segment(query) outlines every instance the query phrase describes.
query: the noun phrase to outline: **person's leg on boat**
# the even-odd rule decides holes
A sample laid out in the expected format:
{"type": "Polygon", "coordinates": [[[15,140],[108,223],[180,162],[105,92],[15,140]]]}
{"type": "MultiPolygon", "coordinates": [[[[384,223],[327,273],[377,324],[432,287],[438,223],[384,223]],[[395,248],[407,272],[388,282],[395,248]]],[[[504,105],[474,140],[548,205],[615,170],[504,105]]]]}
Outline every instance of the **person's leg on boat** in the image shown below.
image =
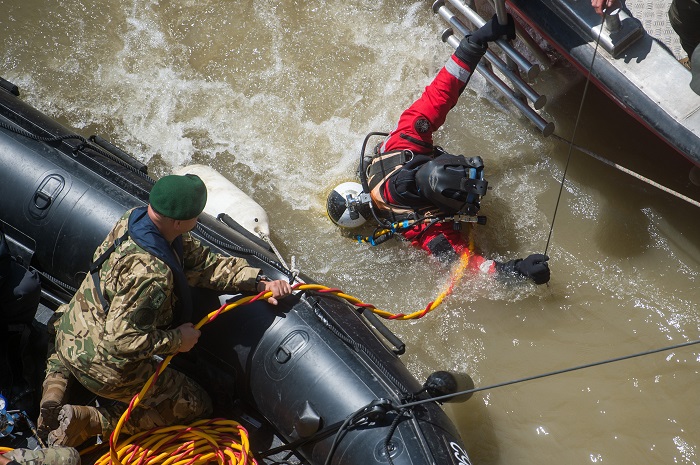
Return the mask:
{"type": "MultiPolygon", "coordinates": [[[[166,368],[130,415],[128,421],[124,423],[122,432],[131,435],[158,427],[189,424],[197,420],[211,415],[213,410],[211,398],[199,384],[182,373],[170,368],[166,368]]],[[[48,442],[52,445],[78,446],[95,435],[109,436],[116,427],[120,418],[135,395],[139,393],[149,378],[145,377],[138,382],[123,386],[106,386],[93,392],[99,396],[118,401],[112,404],[106,404],[100,407],[65,405],[61,408],[58,428],[50,433],[48,442]]],[[[78,377],[81,382],[85,381],[78,377]]]]}

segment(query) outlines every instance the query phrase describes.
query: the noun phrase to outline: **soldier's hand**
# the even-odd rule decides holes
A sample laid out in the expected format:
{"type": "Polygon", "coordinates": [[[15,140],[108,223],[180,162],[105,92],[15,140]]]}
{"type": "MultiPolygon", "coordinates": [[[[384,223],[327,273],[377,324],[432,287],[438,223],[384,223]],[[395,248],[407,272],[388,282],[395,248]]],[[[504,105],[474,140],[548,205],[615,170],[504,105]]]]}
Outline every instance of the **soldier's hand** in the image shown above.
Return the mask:
{"type": "Polygon", "coordinates": [[[621,7],[619,0],[591,0],[591,4],[594,9],[598,14],[602,16],[606,13],[609,13],[621,7]]]}
{"type": "Polygon", "coordinates": [[[282,280],[276,280],[272,281],[260,281],[258,284],[258,292],[268,291],[272,292],[272,297],[267,299],[268,303],[273,305],[277,305],[278,301],[277,299],[283,298],[287,296],[292,293],[292,288],[290,284],[286,281],[282,280]]]}
{"type": "Polygon", "coordinates": [[[188,322],[181,325],[176,329],[180,329],[182,342],[178,351],[179,352],[187,352],[191,350],[198,341],[201,334],[200,330],[196,329],[192,323],[188,322]]]}

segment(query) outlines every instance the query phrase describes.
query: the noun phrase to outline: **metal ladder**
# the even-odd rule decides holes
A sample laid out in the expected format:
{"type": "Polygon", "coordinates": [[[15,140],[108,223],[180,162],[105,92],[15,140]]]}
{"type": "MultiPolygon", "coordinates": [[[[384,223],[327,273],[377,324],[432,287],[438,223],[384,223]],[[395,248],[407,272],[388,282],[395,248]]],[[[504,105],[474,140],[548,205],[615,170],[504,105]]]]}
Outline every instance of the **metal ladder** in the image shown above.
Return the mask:
{"type": "MultiPolygon", "coordinates": [[[[545,137],[551,135],[555,129],[554,123],[546,121],[536,110],[542,109],[546,103],[546,96],[538,94],[522,77],[532,80],[538,75],[540,70],[539,65],[531,63],[507,41],[502,38],[494,42],[503,54],[503,58],[489,48],[476,69],[488,82],[502,93],[524,116],[533,123],[545,137]],[[495,73],[494,68],[510,82],[508,84],[495,73]]],[[[455,30],[462,36],[470,34],[472,30],[481,27],[486,21],[473,9],[461,0],[447,0],[457,13],[455,13],[446,5],[445,0],[436,0],[432,7],[434,13],[439,15],[450,27],[442,33],[442,40],[454,48],[458,47],[460,40],[455,34],[455,30]],[[472,29],[465,25],[465,20],[472,25],[472,29]]],[[[544,54],[524,30],[517,28],[517,34],[536,55],[546,58],[544,54]]],[[[496,1],[496,9],[499,19],[505,19],[505,7],[503,2],[496,1]]]]}

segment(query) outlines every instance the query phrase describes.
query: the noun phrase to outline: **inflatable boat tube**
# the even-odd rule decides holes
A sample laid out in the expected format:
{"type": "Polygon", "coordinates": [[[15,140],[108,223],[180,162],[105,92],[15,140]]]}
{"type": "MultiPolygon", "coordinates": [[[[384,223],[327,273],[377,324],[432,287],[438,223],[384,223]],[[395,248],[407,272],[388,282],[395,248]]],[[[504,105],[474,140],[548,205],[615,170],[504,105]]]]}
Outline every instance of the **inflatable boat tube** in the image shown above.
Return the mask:
{"type": "MultiPolygon", "coordinates": [[[[241,421],[249,430],[252,448],[262,463],[269,463],[270,448],[292,444],[293,457],[284,456],[285,462],[319,465],[327,463],[335,465],[469,465],[460,435],[441,407],[422,392],[422,386],[359,311],[344,300],[306,290],[282,300],[276,308],[260,301],[227,312],[202,329],[203,334],[194,350],[173,359],[173,365],[197,379],[213,396],[216,415],[241,421]],[[339,430],[346,420],[359,411],[365,412],[364,421],[339,430]],[[414,405],[404,409],[399,406],[410,402],[414,405]]],[[[86,274],[94,251],[126,209],[145,204],[154,181],[137,164],[95,145],[25,103],[12,93],[0,88],[0,218],[13,252],[41,275],[45,305],[51,308],[70,299],[86,274]]],[[[219,253],[242,256],[275,280],[290,275],[269,251],[208,215],[202,215],[193,235],[219,253]]],[[[218,307],[218,296],[197,289],[194,322],[218,307]]],[[[312,279],[303,275],[304,282],[313,283],[312,279]]]]}

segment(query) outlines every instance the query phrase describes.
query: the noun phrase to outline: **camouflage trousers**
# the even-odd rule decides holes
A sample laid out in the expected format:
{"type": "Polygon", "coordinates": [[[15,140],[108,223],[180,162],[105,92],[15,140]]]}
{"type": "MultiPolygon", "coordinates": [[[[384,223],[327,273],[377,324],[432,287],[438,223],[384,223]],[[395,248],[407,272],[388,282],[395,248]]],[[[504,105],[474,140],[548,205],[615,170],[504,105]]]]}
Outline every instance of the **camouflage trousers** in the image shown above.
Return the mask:
{"type": "MultiPolygon", "coordinates": [[[[211,398],[199,384],[182,373],[167,367],[146,393],[123,426],[122,433],[134,434],[157,427],[185,424],[189,424],[196,420],[210,416],[213,412],[211,398]]],[[[68,378],[74,377],[87,389],[98,396],[117,401],[118,403],[99,407],[103,436],[109,436],[134,396],[139,393],[155,369],[153,368],[141,370],[141,376],[130,380],[128,384],[121,380],[116,380],[112,383],[100,383],[82,372],[68,368],[54,351],[47,361],[47,375],[51,373],[60,373],[68,378]]]]}
{"type": "Polygon", "coordinates": [[[23,465],[80,465],[80,455],[76,449],[69,447],[51,447],[47,448],[34,450],[26,449],[16,449],[6,453],[2,456],[23,465]]]}

